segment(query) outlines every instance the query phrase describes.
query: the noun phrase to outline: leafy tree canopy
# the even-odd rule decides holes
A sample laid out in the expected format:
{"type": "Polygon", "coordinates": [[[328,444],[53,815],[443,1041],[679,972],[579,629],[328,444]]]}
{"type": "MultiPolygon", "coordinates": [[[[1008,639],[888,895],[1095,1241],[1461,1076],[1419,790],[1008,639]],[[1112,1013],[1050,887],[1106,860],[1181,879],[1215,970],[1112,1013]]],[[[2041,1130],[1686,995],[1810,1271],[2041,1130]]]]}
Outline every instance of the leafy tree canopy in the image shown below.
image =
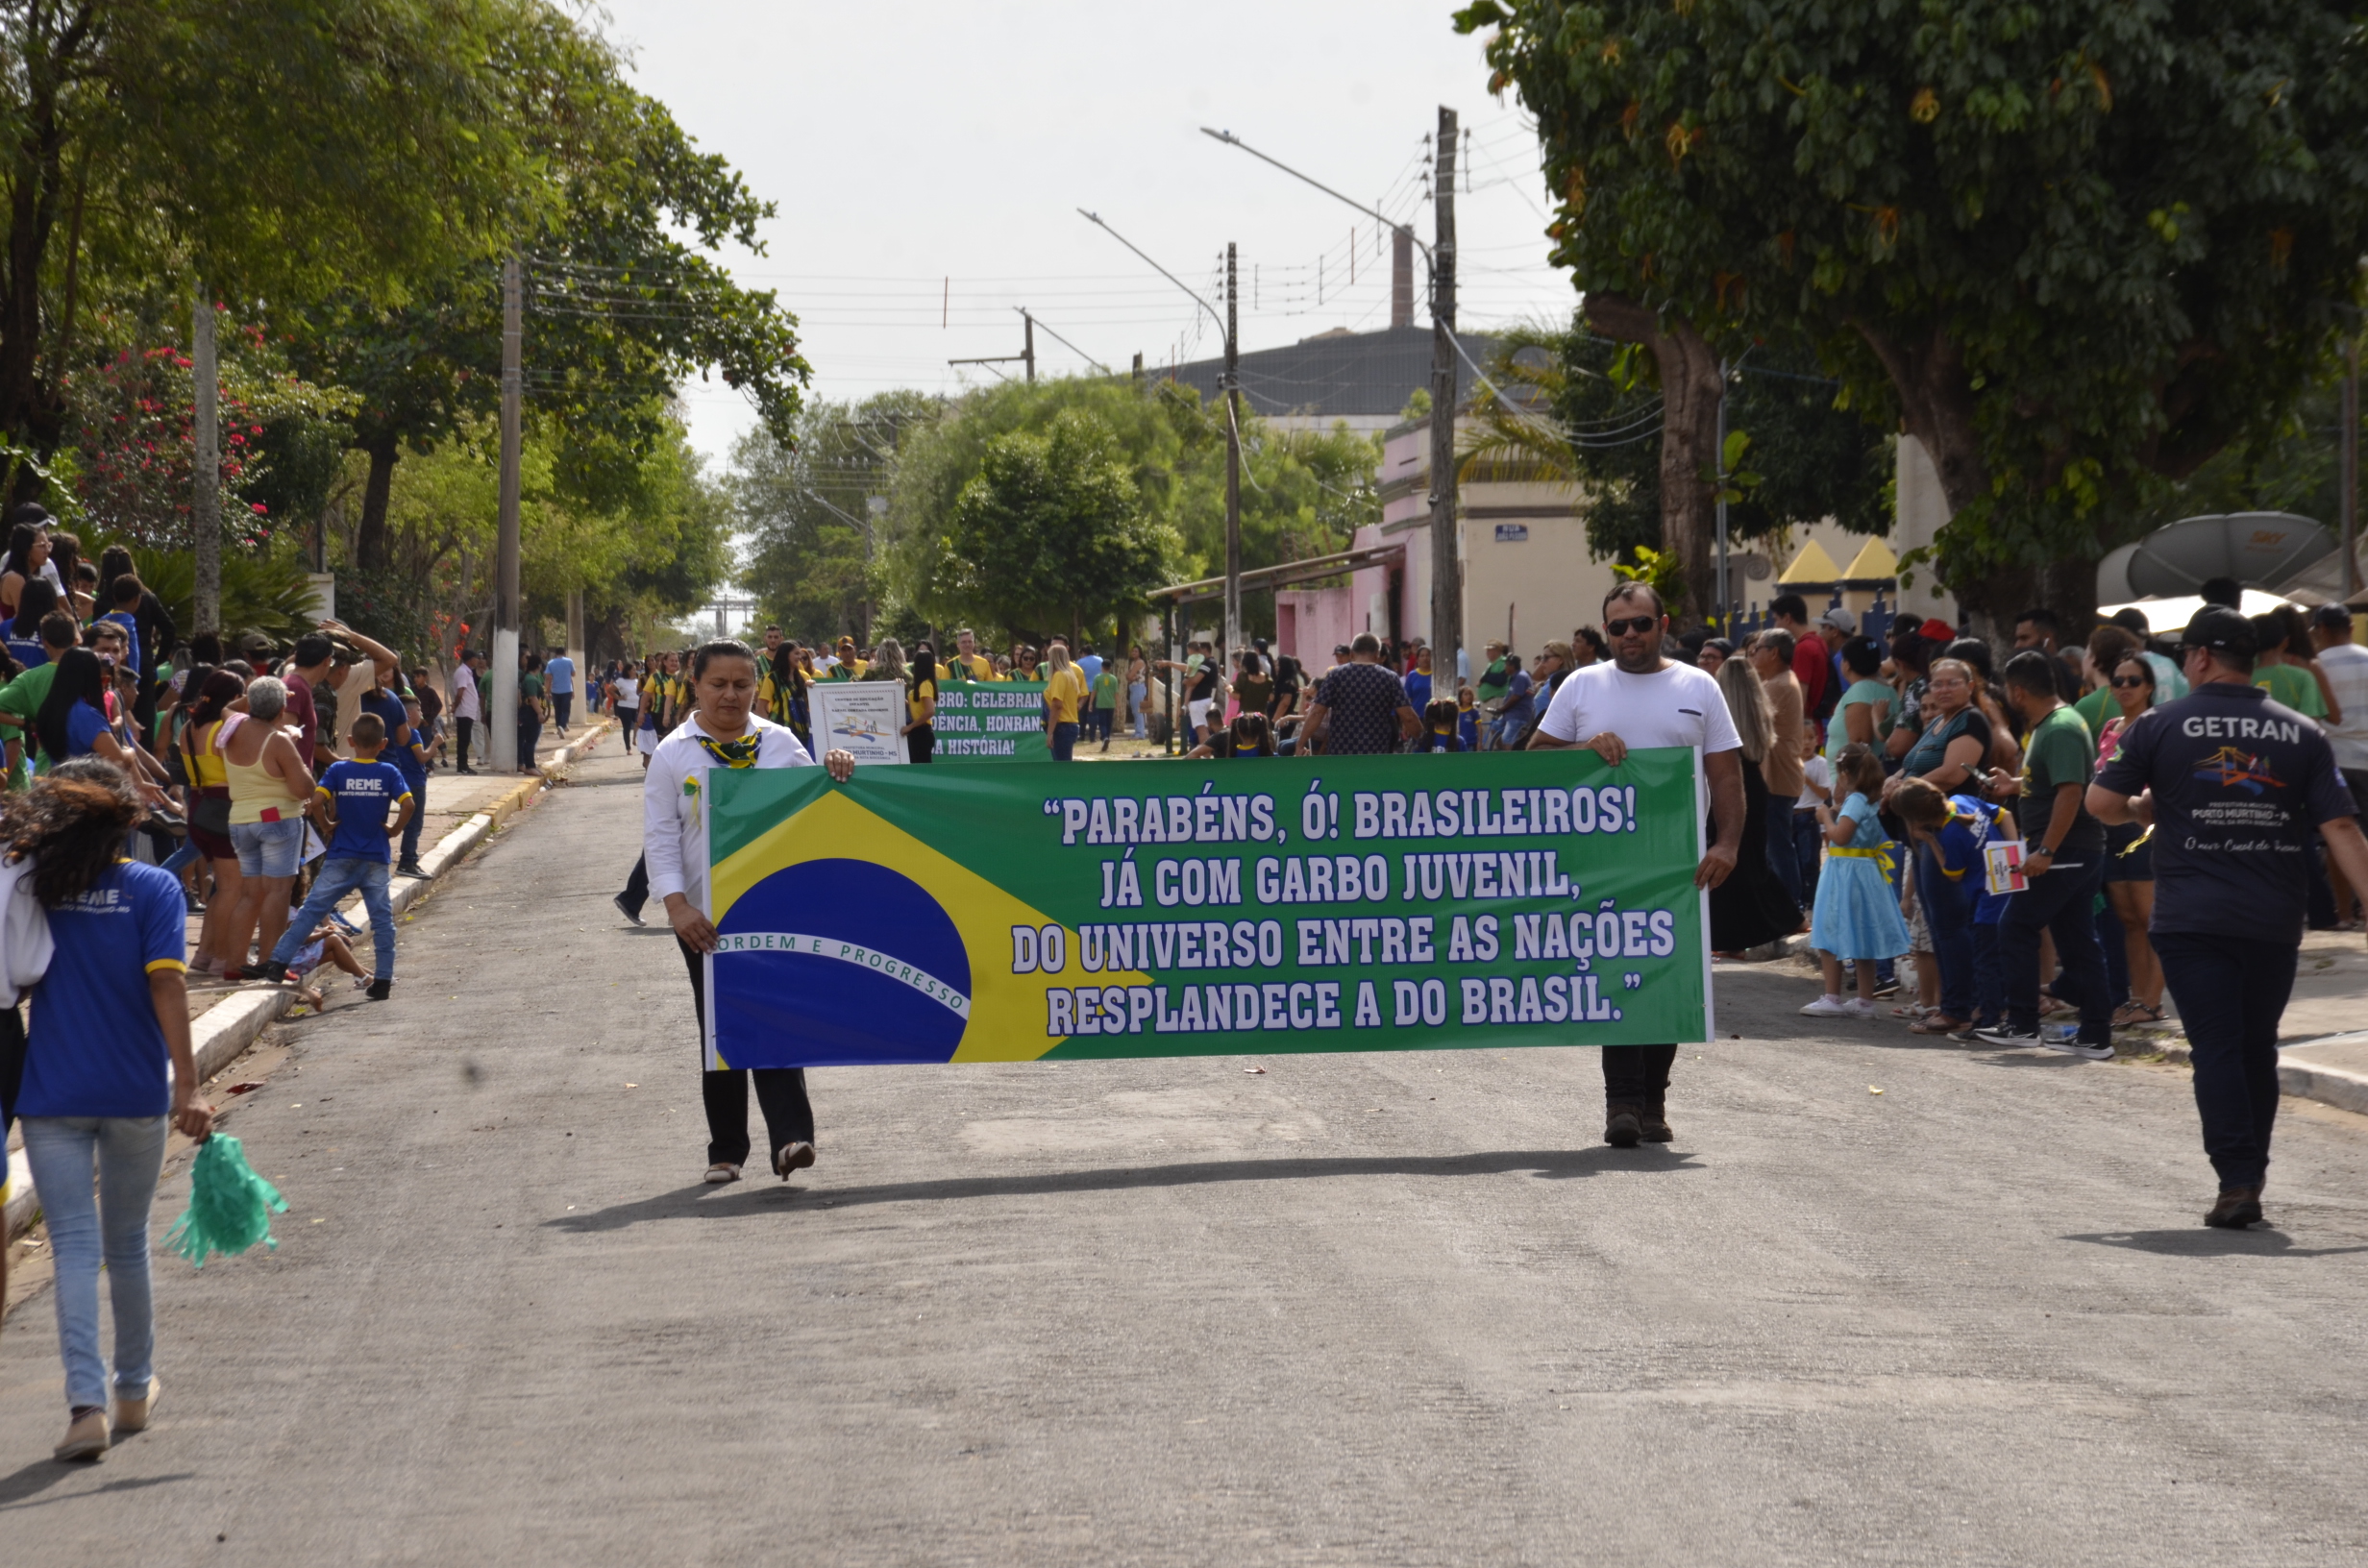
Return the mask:
{"type": "Polygon", "coordinates": [[[2030,569],[2057,559],[2093,560],[2165,480],[2189,474],[2227,445],[2276,428],[2320,365],[2359,289],[2358,259],[2368,239],[2368,64],[2359,25],[2345,7],[2244,0],[2204,8],[2155,0],[1839,0],[1813,6],[1768,0],[1473,1],[1456,18],[1462,31],[1490,30],[1489,61],[1537,116],[1559,216],[1548,233],[1584,291],[1637,304],[1732,355],[1755,337],[1799,332],[1870,419],[1899,420],[1931,450],[1955,515],[1940,547],[1942,574],[1977,608],[2030,593],[2030,569]]]}
{"type": "MultiPolygon", "coordinates": [[[[1172,533],[1178,546],[1166,570],[1185,581],[1221,572],[1224,552],[1225,412],[1221,404],[1203,408],[1194,392],[1164,382],[1143,387],[1118,379],[1071,378],[1034,383],[1013,382],[979,390],[903,430],[894,467],[884,563],[888,589],[901,600],[928,613],[945,564],[945,543],[962,490],[982,469],[989,447],[1007,433],[1047,433],[1064,411],[1085,411],[1108,430],[1147,514],[1172,533]]],[[[1345,549],[1356,527],[1380,521],[1376,443],[1352,431],[1278,431],[1246,410],[1243,421],[1243,554],[1246,569],[1277,564],[1345,549]]],[[[1246,595],[1245,610],[1253,629],[1272,629],[1271,595],[1246,595]]],[[[1043,628],[1013,623],[1002,629],[1021,632],[1043,628]]]]}
{"type": "Polygon", "coordinates": [[[967,616],[1038,634],[1062,631],[1072,635],[1114,611],[1143,610],[1174,552],[1173,535],[1147,508],[1115,433],[1091,412],[1072,407],[1054,415],[1045,434],[1015,430],[988,441],[978,471],[958,495],[928,588],[929,601],[957,617],[967,616]]]}

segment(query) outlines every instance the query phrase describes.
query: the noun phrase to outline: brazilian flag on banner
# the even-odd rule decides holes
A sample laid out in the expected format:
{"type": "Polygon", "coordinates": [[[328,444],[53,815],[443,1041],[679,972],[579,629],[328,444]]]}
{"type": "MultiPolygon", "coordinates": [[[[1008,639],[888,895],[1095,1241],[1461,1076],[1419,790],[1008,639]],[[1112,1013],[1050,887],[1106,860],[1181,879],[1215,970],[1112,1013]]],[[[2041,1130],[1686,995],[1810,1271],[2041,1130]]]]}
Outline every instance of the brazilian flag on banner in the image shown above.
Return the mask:
{"type": "Polygon", "coordinates": [[[820,768],[712,772],[707,818],[717,951],[708,960],[710,1061],[731,1067],[1703,1041],[1711,1031],[1706,898],[1694,885],[1706,813],[1695,751],[1634,750],[1617,770],[1585,749],[1491,754],[864,770],[838,786],[820,768]]]}

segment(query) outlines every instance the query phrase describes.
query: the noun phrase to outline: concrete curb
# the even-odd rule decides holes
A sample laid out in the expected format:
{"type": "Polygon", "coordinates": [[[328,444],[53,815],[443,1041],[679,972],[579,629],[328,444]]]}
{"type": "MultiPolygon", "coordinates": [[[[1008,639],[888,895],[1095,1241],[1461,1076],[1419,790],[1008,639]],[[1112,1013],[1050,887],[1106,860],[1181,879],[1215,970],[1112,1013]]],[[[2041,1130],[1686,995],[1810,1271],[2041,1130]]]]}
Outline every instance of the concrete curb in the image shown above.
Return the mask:
{"type": "MultiPolygon", "coordinates": [[[[2284,1058],[2282,1053],[2318,1043],[2318,1040],[2300,1040],[2282,1042],[2279,1075],[2282,1093],[2313,1100],[2338,1109],[2368,1115],[2368,1075],[2325,1065],[2284,1058]]],[[[2165,1061],[2192,1066],[2191,1052],[2183,1036],[2161,1041],[2159,1051],[2165,1061]]],[[[2348,1039],[2352,1036],[2333,1036],[2325,1039],[2348,1039]]]]}
{"type": "MultiPolygon", "coordinates": [[[[192,1021],[192,1051],[200,1082],[210,1081],[239,1057],[296,1003],[295,989],[283,986],[230,992],[192,1021]]],[[[555,752],[536,779],[525,779],[485,809],[467,819],[421,855],[422,866],[439,879],[494,833],[506,821],[535,799],[604,735],[613,731],[613,721],[604,720],[555,752]]],[[[0,1236],[11,1243],[37,1218],[37,1201],[17,1138],[12,1138],[8,1153],[11,1196],[0,1218],[0,1236]]],[[[390,903],[398,919],[433,889],[435,881],[398,877],[390,888],[390,903]]],[[[350,914],[360,909],[358,896],[340,908],[350,914]]]]}

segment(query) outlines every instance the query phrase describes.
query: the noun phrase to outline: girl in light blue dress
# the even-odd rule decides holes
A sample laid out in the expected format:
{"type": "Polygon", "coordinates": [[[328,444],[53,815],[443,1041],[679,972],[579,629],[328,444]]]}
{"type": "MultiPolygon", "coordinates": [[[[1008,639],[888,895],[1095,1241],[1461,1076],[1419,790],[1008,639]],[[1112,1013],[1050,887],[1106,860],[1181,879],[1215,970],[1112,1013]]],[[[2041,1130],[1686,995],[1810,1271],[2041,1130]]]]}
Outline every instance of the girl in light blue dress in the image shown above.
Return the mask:
{"type": "Polygon", "coordinates": [[[1835,796],[1844,797],[1840,808],[1819,805],[1816,815],[1829,847],[1816,891],[1811,937],[1824,975],[1824,995],[1800,1010],[1812,1017],[1874,1017],[1878,961],[1909,952],[1911,942],[1889,873],[1895,851],[1878,819],[1876,804],[1885,779],[1881,766],[1868,745],[1852,742],[1835,758],[1835,796]],[[1857,995],[1846,1003],[1840,996],[1843,962],[1854,964],[1857,995]]]}

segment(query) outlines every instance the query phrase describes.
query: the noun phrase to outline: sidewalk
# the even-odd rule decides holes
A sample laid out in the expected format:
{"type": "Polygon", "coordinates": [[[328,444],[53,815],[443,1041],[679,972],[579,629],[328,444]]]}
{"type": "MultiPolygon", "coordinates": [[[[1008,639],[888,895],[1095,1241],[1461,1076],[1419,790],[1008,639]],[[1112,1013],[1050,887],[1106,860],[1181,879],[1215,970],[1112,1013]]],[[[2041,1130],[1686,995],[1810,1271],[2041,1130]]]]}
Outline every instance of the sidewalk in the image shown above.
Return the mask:
{"type": "MultiPolygon", "coordinates": [[[[2294,991],[2281,1020],[2281,1086],[2284,1092],[2357,1113],[2368,1112],[2368,943],[2359,933],[2311,932],[2305,935],[2294,991]]],[[[2190,1059],[2183,1035],[2166,1038],[2163,1049],[2165,1059],[2185,1064],[2190,1059]]]]}
{"type": "MultiPolygon", "coordinates": [[[[549,754],[538,777],[484,772],[466,778],[443,772],[430,774],[422,866],[440,879],[515,813],[530,803],[559,776],[559,772],[614,729],[613,720],[601,719],[549,754]]],[[[296,988],[254,982],[233,985],[191,983],[192,1047],[200,1082],[212,1078],[250,1047],[268,1026],[297,1005],[296,988]]],[[[38,1205],[22,1154],[22,1126],[10,1129],[7,1150],[12,1193],[0,1219],[0,1246],[12,1241],[33,1224],[38,1205]]],[[[397,919],[436,886],[434,881],[396,876],[390,885],[390,898],[397,919]]],[[[363,920],[358,895],[341,906],[341,914],[363,920]]],[[[187,941],[194,949],[202,918],[192,915],[187,923],[187,941]]],[[[341,986],[344,976],[332,970],[328,983],[341,986]]]]}

